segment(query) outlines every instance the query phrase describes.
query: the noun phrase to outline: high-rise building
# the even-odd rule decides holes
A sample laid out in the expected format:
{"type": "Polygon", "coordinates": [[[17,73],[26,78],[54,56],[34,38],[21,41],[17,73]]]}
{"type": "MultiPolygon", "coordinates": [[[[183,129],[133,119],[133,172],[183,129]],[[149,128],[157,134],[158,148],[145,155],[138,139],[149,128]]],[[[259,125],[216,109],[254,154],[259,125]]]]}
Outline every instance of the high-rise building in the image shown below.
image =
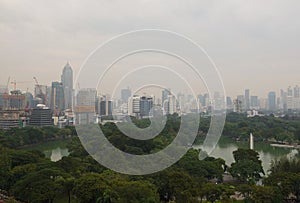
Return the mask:
{"type": "Polygon", "coordinates": [[[287,96],[293,96],[293,91],[290,85],[287,90],[287,96]]]}
{"type": "Polygon", "coordinates": [[[233,101],[234,105],[233,111],[237,113],[241,113],[243,111],[242,106],[242,101],[237,98],[238,99],[236,99],[233,101]]]}
{"type": "Polygon", "coordinates": [[[101,116],[111,116],[112,114],[112,102],[109,98],[108,96],[102,96],[98,98],[98,100],[96,108],[97,114],[101,116]]]}
{"type": "Polygon", "coordinates": [[[142,117],[141,118],[150,116],[150,112],[153,106],[154,101],[153,97],[147,96],[142,96],[134,95],[133,97],[129,99],[129,114],[132,115],[136,116],[137,118],[140,117],[142,117]]]}
{"type": "Polygon", "coordinates": [[[51,108],[54,112],[56,114],[57,114],[65,109],[65,102],[64,91],[62,83],[58,82],[52,82],[51,95],[51,100],[50,104],[51,108]]]}
{"type": "Polygon", "coordinates": [[[281,108],[285,111],[287,111],[287,93],[283,90],[281,88],[280,93],[280,104],[281,104],[280,108],[281,108]]]}
{"type": "Polygon", "coordinates": [[[0,128],[5,129],[7,129],[17,127],[22,127],[22,123],[20,119],[20,111],[16,110],[12,110],[2,111],[1,109],[0,114],[0,128]]]}
{"type": "Polygon", "coordinates": [[[251,90],[247,89],[245,91],[245,110],[249,110],[250,108],[250,91],[251,90]]]}
{"type": "Polygon", "coordinates": [[[174,95],[168,95],[168,96],[163,105],[164,110],[166,114],[174,114],[176,111],[176,99],[174,95]]]}
{"type": "Polygon", "coordinates": [[[300,89],[298,85],[297,84],[294,88],[294,96],[295,98],[299,98],[300,96],[300,89]]]}
{"type": "Polygon", "coordinates": [[[129,98],[131,95],[131,91],[128,87],[127,89],[122,89],[121,92],[121,99],[122,103],[127,103],[129,98]]]}
{"type": "Polygon", "coordinates": [[[142,96],[141,98],[140,96],[140,116],[143,117],[148,117],[150,114],[150,110],[152,109],[153,105],[153,98],[151,97],[142,96]]]}
{"type": "Polygon", "coordinates": [[[73,104],[73,71],[69,63],[67,63],[64,67],[63,72],[61,76],[61,81],[63,86],[65,99],[65,108],[67,109],[71,109],[73,104]]]}
{"type": "Polygon", "coordinates": [[[20,110],[24,109],[26,104],[25,101],[26,98],[24,94],[22,94],[20,90],[15,90],[10,92],[12,93],[10,94],[2,94],[2,109],[5,110],[20,110]]]}
{"type": "Polygon", "coordinates": [[[97,92],[95,88],[87,88],[83,89],[80,89],[77,94],[76,103],[77,106],[95,106],[97,92]]]}
{"type": "Polygon", "coordinates": [[[169,89],[164,89],[162,92],[162,102],[161,100],[162,104],[163,105],[166,100],[167,100],[169,95],[171,95],[171,90],[169,89]]]}
{"type": "Polygon", "coordinates": [[[52,115],[51,109],[47,108],[45,105],[41,104],[40,104],[35,108],[34,108],[30,117],[29,124],[31,126],[41,127],[48,126],[53,126],[52,115]]]}
{"type": "Polygon", "coordinates": [[[276,106],[276,93],[274,92],[269,92],[268,95],[268,110],[271,111],[275,111],[277,109],[276,106]]]}
{"type": "Polygon", "coordinates": [[[237,97],[237,101],[238,99],[241,103],[241,111],[245,111],[246,106],[245,103],[245,96],[243,95],[238,95],[237,97]]]}
{"type": "Polygon", "coordinates": [[[259,107],[259,105],[258,96],[251,96],[250,99],[250,105],[251,109],[258,109],[259,107]]]}

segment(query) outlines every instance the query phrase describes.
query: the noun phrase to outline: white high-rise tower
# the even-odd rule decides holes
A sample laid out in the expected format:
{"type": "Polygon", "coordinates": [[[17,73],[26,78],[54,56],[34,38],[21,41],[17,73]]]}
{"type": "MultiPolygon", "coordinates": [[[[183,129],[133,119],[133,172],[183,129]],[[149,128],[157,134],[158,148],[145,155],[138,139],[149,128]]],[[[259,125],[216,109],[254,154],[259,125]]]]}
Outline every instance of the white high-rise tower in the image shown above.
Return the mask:
{"type": "Polygon", "coordinates": [[[64,67],[63,72],[61,76],[61,80],[63,87],[64,91],[64,95],[65,107],[66,109],[70,109],[72,108],[73,100],[73,71],[69,63],[67,63],[64,67]]]}

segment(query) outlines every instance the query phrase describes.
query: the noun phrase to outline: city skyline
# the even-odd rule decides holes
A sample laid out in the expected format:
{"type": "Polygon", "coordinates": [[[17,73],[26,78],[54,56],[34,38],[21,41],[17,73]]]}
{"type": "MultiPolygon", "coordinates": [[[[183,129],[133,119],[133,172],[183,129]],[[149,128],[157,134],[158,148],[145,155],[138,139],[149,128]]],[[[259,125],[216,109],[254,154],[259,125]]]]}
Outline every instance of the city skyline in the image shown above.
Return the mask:
{"type": "MultiPolygon", "coordinates": [[[[46,3],[28,1],[26,5],[19,4],[13,1],[4,0],[0,2],[0,12],[3,16],[0,20],[0,48],[1,58],[0,65],[1,69],[0,84],[5,86],[8,76],[17,81],[27,81],[36,76],[41,84],[45,84],[49,81],[56,81],[60,76],[60,70],[68,60],[72,61],[74,76],[78,74],[81,66],[88,55],[100,44],[119,34],[133,30],[149,28],[166,29],[188,36],[203,47],[216,64],[224,81],[225,89],[228,95],[232,96],[240,94],[245,89],[250,88],[255,95],[261,96],[266,95],[270,90],[278,91],[282,88],[299,84],[299,57],[300,49],[297,42],[300,30],[300,25],[293,22],[299,17],[300,2],[295,1],[289,2],[276,1],[268,2],[257,1],[247,2],[228,1],[224,2],[205,1],[203,2],[193,1],[189,4],[178,1],[168,1],[163,3],[159,1],[137,1],[129,4],[122,1],[104,2],[93,1],[89,2],[71,2],[65,1],[46,3]],[[115,8],[119,8],[119,15],[111,15],[115,8]]],[[[26,91],[26,84],[18,84],[26,91]]]]}

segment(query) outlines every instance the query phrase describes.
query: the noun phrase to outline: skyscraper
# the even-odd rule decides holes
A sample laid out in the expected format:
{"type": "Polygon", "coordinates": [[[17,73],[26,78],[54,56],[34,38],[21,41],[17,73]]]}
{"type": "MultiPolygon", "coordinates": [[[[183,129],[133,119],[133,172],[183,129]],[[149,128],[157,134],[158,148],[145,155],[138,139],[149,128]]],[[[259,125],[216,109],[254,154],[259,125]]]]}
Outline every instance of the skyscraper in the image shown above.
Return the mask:
{"type": "Polygon", "coordinates": [[[129,98],[131,95],[131,91],[128,87],[127,89],[122,89],[121,92],[121,99],[123,103],[127,103],[129,98]]]}
{"type": "Polygon", "coordinates": [[[298,85],[297,84],[294,88],[294,96],[295,98],[299,98],[300,96],[300,89],[298,85]]]}
{"type": "Polygon", "coordinates": [[[63,72],[61,76],[61,80],[63,87],[65,99],[65,107],[66,109],[70,109],[72,108],[73,90],[73,71],[69,63],[67,63],[64,67],[63,72]]]}
{"type": "Polygon", "coordinates": [[[51,96],[51,100],[50,105],[51,105],[51,109],[54,110],[54,113],[57,114],[65,109],[65,102],[64,91],[62,83],[58,82],[52,82],[51,96]]]}
{"type": "Polygon", "coordinates": [[[259,107],[259,105],[258,96],[251,96],[250,99],[251,97],[250,102],[251,109],[258,109],[259,107]]]}
{"type": "Polygon", "coordinates": [[[274,92],[269,92],[268,95],[268,107],[269,111],[275,111],[276,109],[276,93],[274,92]]]}
{"type": "Polygon", "coordinates": [[[149,114],[151,109],[152,109],[153,105],[153,98],[151,97],[142,96],[141,98],[140,96],[140,116],[143,117],[147,117],[151,114],[149,114]]]}
{"type": "Polygon", "coordinates": [[[250,108],[250,91],[251,90],[247,89],[245,91],[245,110],[249,110],[250,108]]]}
{"type": "Polygon", "coordinates": [[[162,104],[163,105],[166,100],[167,100],[169,95],[171,95],[171,90],[169,89],[164,89],[162,92],[162,102],[161,100],[162,104]]]}

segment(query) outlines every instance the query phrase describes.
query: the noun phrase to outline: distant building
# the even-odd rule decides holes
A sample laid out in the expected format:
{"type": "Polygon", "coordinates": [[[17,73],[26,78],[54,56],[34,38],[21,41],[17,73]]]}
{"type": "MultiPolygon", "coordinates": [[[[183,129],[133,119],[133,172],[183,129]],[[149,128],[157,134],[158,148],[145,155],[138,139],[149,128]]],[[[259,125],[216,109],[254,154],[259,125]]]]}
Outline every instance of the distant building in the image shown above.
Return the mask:
{"type": "Polygon", "coordinates": [[[112,114],[112,102],[109,98],[108,96],[102,96],[98,98],[97,107],[96,105],[97,109],[96,107],[97,111],[97,114],[101,116],[111,116],[112,114]]]}
{"type": "Polygon", "coordinates": [[[131,91],[128,87],[128,89],[122,89],[121,92],[121,99],[122,103],[127,103],[129,98],[130,96],[131,98],[131,91]]]}
{"type": "Polygon", "coordinates": [[[227,109],[232,109],[233,107],[233,103],[231,97],[227,96],[226,96],[226,101],[227,109]]]}
{"type": "Polygon", "coordinates": [[[97,92],[95,88],[86,88],[84,89],[80,89],[77,94],[76,101],[76,105],[79,106],[95,106],[96,100],[96,98],[97,92]]]}
{"type": "Polygon", "coordinates": [[[234,105],[233,111],[237,113],[239,113],[243,112],[242,103],[242,101],[238,99],[236,99],[233,101],[234,105]]]}
{"type": "Polygon", "coordinates": [[[49,126],[53,126],[52,115],[51,109],[42,104],[38,104],[36,108],[34,108],[30,117],[29,124],[31,126],[40,127],[49,126]]]}
{"type": "Polygon", "coordinates": [[[253,109],[259,109],[259,105],[258,96],[251,96],[250,99],[250,108],[253,109]]]}
{"type": "Polygon", "coordinates": [[[250,108],[250,91],[251,90],[247,89],[245,91],[245,110],[249,110],[250,108]]]}
{"type": "Polygon", "coordinates": [[[40,99],[42,100],[42,104],[44,104],[49,107],[51,106],[51,95],[52,87],[51,87],[44,85],[35,85],[34,91],[34,95],[35,99],[41,98],[40,99]]]}
{"type": "Polygon", "coordinates": [[[51,100],[50,105],[51,103],[51,109],[55,112],[53,113],[57,114],[64,110],[65,108],[65,102],[64,91],[63,86],[61,82],[52,82],[51,100]]]}
{"type": "Polygon", "coordinates": [[[269,92],[268,95],[268,110],[271,111],[275,111],[277,109],[276,106],[276,93],[274,92],[269,92]]]}
{"type": "Polygon", "coordinates": [[[151,97],[142,96],[141,98],[140,96],[140,115],[142,118],[145,117],[149,117],[150,115],[150,110],[152,109],[153,105],[153,98],[151,97]]]}
{"type": "Polygon", "coordinates": [[[95,106],[76,106],[72,109],[74,109],[75,123],[75,125],[79,125],[92,124],[97,122],[95,108],[95,106]]]}
{"type": "Polygon", "coordinates": [[[293,96],[293,91],[290,85],[287,90],[287,96],[293,96]]]}
{"type": "Polygon", "coordinates": [[[17,127],[21,127],[22,125],[22,121],[20,119],[20,111],[14,110],[3,110],[5,111],[0,111],[0,128],[5,129],[7,129],[17,127]]]}
{"type": "Polygon", "coordinates": [[[10,92],[12,93],[10,94],[2,94],[2,109],[5,110],[23,110],[25,107],[25,100],[26,98],[24,94],[22,94],[20,90],[15,90],[10,92]]]}
{"type": "Polygon", "coordinates": [[[294,88],[294,96],[295,98],[299,98],[300,96],[300,89],[298,85],[297,84],[294,88]]]}
{"type": "Polygon", "coordinates": [[[69,63],[67,63],[64,68],[61,77],[61,81],[63,86],[65,99],[65,108],[67,109],[71,109],[73,104],[73,71],[69,63]]]}
{"type": "Polygon", "coordinates": [[[129,99],[129,114],[137,117],[138,118],[149,117],[150,115],[150,110],[152,109],[154,101],[153,97],[147,96],[141,96],[135,95],[129,99]]]}
{"type": "Polygon", "coordinates": [[[25,95],[25,108],[34,108],[33,97],[33,96],[30,92],[26,92],[25,95]]]}
{"type": "Polygon", "coordinates": [[[167,99],[168,101],[168,96],[171,95],[171,90],[169,89],[164,89],[162,92],[162,101],[161,99],[162,105],[161,103],[162,107],[164,103],[167,99]]]}
{"type": "Polygon", "coordinates": [[[136,115],[138,118],[138,116],[140,112],[140,97],[136,95],[134,95],[132,99],[132,113],[136,115]]]}
{"type": "Polygon", "coordinates": [[[174,114],[176,111],[176,100],[175,96],[171,95],[168,95],[163,104],[163,108],[166,114],[174,114]]]}

